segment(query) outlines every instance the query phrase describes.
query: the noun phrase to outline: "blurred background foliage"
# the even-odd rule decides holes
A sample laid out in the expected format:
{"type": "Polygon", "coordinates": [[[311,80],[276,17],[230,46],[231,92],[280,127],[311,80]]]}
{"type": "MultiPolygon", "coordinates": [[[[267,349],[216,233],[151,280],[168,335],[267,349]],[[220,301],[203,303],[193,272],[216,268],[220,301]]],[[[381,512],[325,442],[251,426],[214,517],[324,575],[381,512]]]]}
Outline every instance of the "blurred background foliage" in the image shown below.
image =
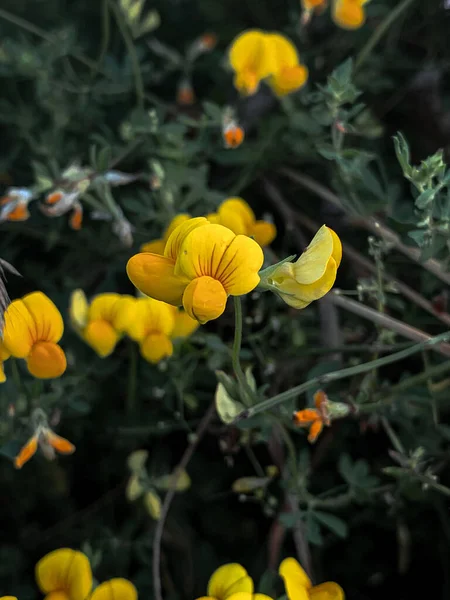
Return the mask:
{"type": "MultiPolygon", "coordinates": [[[[328,297],[298,313],[267,294],[254,293],[246,299],[242,361],[252,369],[260,394],[273,395],[320,374],[371,359],[420,340],[411,328],[433,336],[447,329],[449,203],[445,167],[450,139],[449,12],[443,1],[372,0],[367,6],[367,24],[353,33],[336,27],[327,13],[301,28],[299,0],[147,0],[137,21],[129,10],[133,3],[110,0],[3,0],[0,9],[0,186],[32,188],[34,196],[28,221],[0,223],[0,256],[16,266],[23,278],[8,277],[11,297],[42,289],[58,305],[66,320],[70,293],[80,287],[89,295],[109,291],[135,293],[125,273],[126,262],[142,243],[158,238],[175,213],[206,214],[228,196],[242,195],[260,217],[269,214],[278,227],[278,237],[266,254],[269,262],[302,251],[322,222],[335,229],[347,245],[337,285],[355,296],[328,297]],[[298,93],[278,101],[264,86],[254,97],[238,98],[225,55],[233,36],[254,27],[282,32],[293,40],[310,72],[309,83],[298,93]],[[81,196],[85,214],[82,230],[72,232],[65,216],[49,218],[38,208],[46,193],[65,180],[64,171],[73,164],[91,169],[87,189],[81,196]],[[247,136],[236,150],[225,149],[221,131],[224,108],[231,106],[247,136]],[[187,65],[188,50],[206,32],[218,36],[216,46],[187,65]],[[115,187],[91,177],[114,168],[136,176],[133,182],[115,187]],[[190,106],[177,103],[177,89],[189,76],[196,98],[190,106]],[[409,168],[439,151],[422,177],[409,168]],[[383,29],[401,3],[405,8],[383,29]],[[392,136],[402,131],[395,148],[392,136]]],[[[441,345],[439,353],[423,353],[378,371],[337,382],[328,389],[331,398],[356,405],[375,402],[375,409],[334,423],[312,448],[289,420],[293,407],[304,407],[304,399],[234,427],[213,419],[187,467],[192,486],[175,496],[164,530],[160,557],[165,600],[203,596],[212,570],[227,561],[242,562],[266,593],[281,596],[282,586],[271,574],[285,555],[296,555],[299,542],[313,563],[315,579],[339,581],[350,599],[411,598],[426,580],[429,597],[449,598],[450,523],[447,499],[450,493],[447,362],[449,346],[441,345]],[[265,477],[265,468],[275,463],[279,473],[253,492],[237,493],[232,486],[239,477],[265,477]]],[[[31,600],[39,597],[33,578],[33,565],[43,554],[58,547],[82,548],[92,559],[97,579],[126,575],[135,582],[142,598],[153,598],[152,547],[156,524],[141,501],[127,502],[128,456],[137,449],[148,449],[147,469],[151,479],[172,473],[214,397],[217,370],[229,371],[234,318],[231,310],[179,345],[173,359],[157,366],[137,362],[137,403],[130,403],[134,362],[132,343],[125,339],[108,359],[100,359],[67,327],[62,341],[70,365],[64,377],[37,388],[23,369],[0,387],[0,454],[0,592],[31,600]],[[34,407],[42,407],[60,432],[77,446],[76,454],[50,463],[39,455],[18,472],[10,461],[30,434],[28,418],[34,407]]]]}

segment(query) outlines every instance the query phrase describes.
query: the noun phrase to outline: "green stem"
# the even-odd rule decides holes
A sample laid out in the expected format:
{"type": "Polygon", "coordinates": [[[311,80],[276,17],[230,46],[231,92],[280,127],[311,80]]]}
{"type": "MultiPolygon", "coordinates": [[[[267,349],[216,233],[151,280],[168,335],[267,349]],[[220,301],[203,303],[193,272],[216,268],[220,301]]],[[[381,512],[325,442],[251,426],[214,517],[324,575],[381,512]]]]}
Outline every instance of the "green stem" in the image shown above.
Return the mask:
{"type": "Polygon", "coordinates": [[[126,407],[128,416],[133,416],[136,411],[136,403],[137,381],[137,369],[138,359],[136,346],[134,342],[130,340],[129,347],[129,360],[128,383],[127,396],[126,407]]]}
{"type": "Polygon", "coordinates": [[[369,56],[375,47],[390,27],[401,14],[415,0],[404,0],[391,11],[390,11],[384,20],[380,23],[358,55],[355,62],[354,73],[356,73],[369,56]]]}
{"type": "Polygon", "coordinates": [[[252,401],[253,393],[248,384],[240,362],[240,355],[242,339],[243,320],[242,311],[242,304],[240,296],[234,296],[235,322],[235,328],[232,352],[232,365],[234,373],[237,379],[241,398],[243,400],[244,404],[248,406],[252,401]]]}
{"type": "Polygon", "coordinates": [[[21,377],[19,372],[18,363],[16,358],[11,357],[10,361],[13,380],[16,387],[18,391],[20,391],[22,387],[21,377]]]}
{"type": "Polygon", "coordinates": [[[122,20],[122,15],[119,9],[113,0],[110,0],[109,3],[113,11],[118,26],[123,38],[128,51],[131,62],[134,75],[136,96],[138,107],[143,111],[145,94],[143,81],[138,58],[134,44],[127,27],[122,20]]]}
{"type": "Polygon", "coordinates": [[[377,368],[399,361],[425,349],[446,341],[450,338],[450,332],[446,332],[399,352],[394,353],[382,358],[352,367],[346,368],[319,376],[315,377],[304,383],[264,401],[255,406],[249,408],[236,417],[235,422],[247,418],[251,417],[259,413],[273,408],[296,397],[301,394],[315,387],[322,387],[328,383],[371,371],[372,369],[377,368]]]}
{"type": "Polygon", "coordinates": [[[109,0],[103,0],[102,5],[102,41],[98,58],[94,69],[92,69],[92,77],[95,76],[101,66],[106,55],[110,38],[110,30],[109,7],[109,0]]]}
{"type": "Polygon", "coordinates": [[[424,485],[428,486],[448,497],[450,497],[450,488],[441,484],[440,484],[435,481],[431,477],[414,472],[414,476],[418,478],[424,485]]]}

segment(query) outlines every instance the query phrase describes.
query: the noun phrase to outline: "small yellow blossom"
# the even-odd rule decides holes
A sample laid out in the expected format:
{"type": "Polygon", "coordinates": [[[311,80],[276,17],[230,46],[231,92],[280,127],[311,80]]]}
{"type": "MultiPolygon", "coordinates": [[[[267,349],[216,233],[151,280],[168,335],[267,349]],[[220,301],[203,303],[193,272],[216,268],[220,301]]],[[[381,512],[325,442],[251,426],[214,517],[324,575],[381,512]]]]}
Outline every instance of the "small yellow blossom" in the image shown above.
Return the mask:
{"type": "Polygon", "coordinates": [[[0,600],[17,600],[17,597],[11,596],[2,596],[4,597],[0,597],[0,600]]]}
{"type": "Polygon", "coordinates": [[[282,96],[298,89],[306,83],[308,76],[308,69],[300,63],[299,57],[295,47],[289,39],[279,33],[268,33],[257,30],[249,30],[239,35],[232,43],[229,53],[229,59],[231,66],[235,72],[234,85],[242,95],[253,95],[258,89],[261,81],[266,79],[276,95],[282,96]]]}
{"type": "Polygon", "coordinates": [[[14,300],[7,309],[5,315],[5,326],[3,334],[3,345],[12,357],[25,359],[30,373],[34,376],[41,379],[55,378],[61,376],[66,369],[67,364],[64,352],[58,343],[63,334],[64,326],[60,312],[50,299],[41,292],[33,292],[18,300],[14,300]]]}
{"type": "Polygon", "coordinates": [[[262,247],[269,245],[276,236],[276,228],[272,223],[262,220],[257,220],[250,206],[242,198],[236,197],[225,199],[219,207],[216,213],[211,213],[205,217],[212,223],[218,223],[228,228],[237,235],[241,234],[253,237],[258,244],[262,247]]]}
{"type": "Polygon", "coordinates": [[[173,231],[180,225],[184,222],[191,218],[189,214],[181,213],[174,217],[164,232],[162,238],[146,243],[141,246],[141,252],[148,252],[163,255],[166,244],[168,239],[173,231]]]}
{"type": "Polygon", "coordinates": [[[335,582],[327,582],[313,586],[308,576],[295,558],[287,558],[280,563],[279,573],[284,581],[284,583],[288,600],[345,600],[344,590],[335,582]]]}
{"type": "Polygon", "coordinates": [[[340,27],[351,30],[360,28],[364,25],[366,17],[365,12],[364,5],[371,0],[334,0],[332,12],[332,17],[335,23],[340,27]]]}
{"type": "Polygon", "coordinates": [[[82,290],[75,290],[72,294],[69,309],[70,320],[74,328],[88,345],[92,347],[99,356],[103,358],[110,355],[118,342],[129,326],[134,317],[136,299],[131,296],[114,293],[102,293],[94,297],[90,306],[82,290]]]}
{"type": "Polygon", "coordinates": [[[139,343],[141,354],[147,361],[154,364],[159,362],[165,358],[171,356],[173,352],[173,346],[170,338],[174,329],[175,319],[173,307],[164,302],[159,301],[152,298],[138,298],[135,303],[135,311],[133,319],[127,328],[127,333],[131,338],[139,343]]]}
{"type": "Polygon", "coordinates": [[[130,279],[139,290],[150,297],[177,306],[183,306],[189,316],[202,324],[218,317],[224,312],[228,296],[234,296],[246,294],[253,290],[260,281],[258,272],[263,262],[263,254],[259,245],[253,240],[243,235],[236,235],[229,229],[221,225],[209,223],[205,218],[200,217],[187,221],[176,228],[168,239],[163,256],[152,253],[143,253],[135,255],[128,261],[127,272],[130,279]]]}
{"type": "Polygon", "coordinates": [[[339,238],[333,230],[324,225],[318,231],[307,248],[295,263],[287,262],[271,267],[261,273],[261,287],[275,292],[289,305],[298,309],[303,309],[313,301],[319,299],[329,292],[335,282],[337,271],[341,261],[342,253],[342,246],[339,238]]]}
{"type": "Polygon", "coordinates": [[[214,572],[209,580],[207,588],[207,595],[197,600],[227,600],[235,594],[242,593],[253,595],[254,587],[253,581],[243,566],[237,563],[228,563],[220,567],[214,572]]]}
{"type": "Polygon", "coordinates": [[[53,551],[46,555],[37,563],[35,571],[36,580],[39,588],[46,595],[44,600],[118,600],[137,600],[137,590],[131,582],[122,578],[114,578],[99,584],[92,593],[93,577],[88,557],[84,553],[67,548],[62,548],[53,551]]]}
{"type": "Polygon", "coordinates": [[[3,364],[10,356],[10,354],[5,347],[1,340],[0,341],[0,383],[4,383],[6,380],[6,376],[4,372],[4,369],[3,364]]]}

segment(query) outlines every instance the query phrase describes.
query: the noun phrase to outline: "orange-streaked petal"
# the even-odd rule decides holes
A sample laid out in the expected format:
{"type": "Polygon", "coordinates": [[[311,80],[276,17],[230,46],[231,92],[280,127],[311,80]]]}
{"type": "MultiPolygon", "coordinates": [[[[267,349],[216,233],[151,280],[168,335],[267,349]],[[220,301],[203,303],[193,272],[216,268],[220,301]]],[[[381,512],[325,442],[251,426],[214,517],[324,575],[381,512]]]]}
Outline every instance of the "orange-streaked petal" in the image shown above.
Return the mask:
{"type": "Polygon", "coordinates": [[[168,237],[164,253],[164,256],[173,260],[176,261],[183,243],[187,236],[193,231],[198,228],[200,228],[209,224],[208,220],[204,217],[196,217],[184,221],[175,228],[168,237]]]}
{"type": "Polygon", "coordinates": [[[15,467],[18,469],[22,468],[24,464],[30,460],[35,454],[37,450],[38,446],[38,436],[34,434],[21,449],[18,455],[15,457],[14,462],[15,467]]]}
{"type": "Polygon", "coordinates": [[[44,341],[58,343],[62,336],[64,329],[64,323],[60,312],[54,303],[42,292],[33,292],[23,297],[22,300],[32,317],[35,323],[35,341],[44,341]]]}
{"type": "Polygon", "coordinates": [[[175,262],[168,257],[147,253],[141,253],[130,258],[127,265],[127,274],[132,283],[143,293],[158,300],[177,306],[181,306],[183,293],[188,281],[176,276],[174,271],[175,267],[175,262]]]}
{"type": "Polygon", "coordinates": [[[173,345],[169,338],[164,333],[150,333],[142,342],[140,346],[141,355],[142,355],[144,359],[153,364],[156,364],[165,358],[170,357],[173,352],[173,345]]]}
{"type": "Polygon", "coordinates": [[[45,437],[50,446],[52,446],[58,453],[66,455],[67,454],[72,454],[76,449],[75,445],[68,440],[56,434],[51,430],[47,429],[45,433],[45,437]]]}
{"type": "Polygon", "coordinates": [[[138,597],[136,587],[129,581],[122,578],[115,578],[110,580],[109,580],[102,583],[94,590],[89,600],[137,600],[138,597]]]}
{"type": "Polygon", "coordinates": [[[311,582],[308,576],[296,559],[292,558],[286,558],[281,562],[279,569],[279,575],[283,578],[287,596],[289,600],[309,600],[309,596],[308,592],[312,586],[311,582]]]}
{"type": "Polygon", "coordinates": [[[92,579],[92,573],[89,561],[86,555],[81,552],[66,548],[61,548],[49,553],[45,556],[37,563],[35,572],[37,584],[42,592],[47,594],[58,591],[65,592],[70,600],[86,600],[91,592],[93,580],[92,579]]]}
{"type": "Polygon", "coordinates": [[[337,583],[333,582],[326,582],[310,588],[309,595],[310,600],[345,600],[345,595],[343,590],[337,583]]]}
{"type": "Polygon", "coordinates": [[[260,220],[255,222],[253,226],[250,229],[248,235],[254,238],[257,243],[262,247],[268,246],[275,238],[277,233],[276,227],[273,223],[266,221],[260,220]]]}
{"type": "Polygon", "coordinates": [[[307,426],[311,423],[319,419],[320,419],[320,415],[316,409],[304,409],[299,411],[294,412],[293,419],[294,423],[300,426],[307,426]]]}
{"type": "Polygon", "coordinates": [[[214,276],[220,281],[228,294],[236,296],[246,294],[253,290],[258,284],[260,280],[258,273],[263,264],[264,258],[263,251],[257,242],[246,236],[242,235],[238,235],[232,241],[224,253],[214,276]]]}
{"type": "Polygon", "coordinates": [[[183,295],[183,306],[187,313],[192,319],[196,319],[200,324],[204,324],[209,321],[217,318],[222,315],[225,309],[228,296],[222,284],[217,280],[207,276],[203,276],[194,279],[188,284],[183,295]]]}
{"type": "Polygon", "coordinates": [[[110,355],[114,350],[120,336],[110,323],[104,320],[96,320],[88,323],[87,327],[83,330],[83,338],[87,344],[91,346],[100,357],[104,358],[110,355]]]}
{"type": "Polygon", "coordinates": [[[67,362],[65,354],[63,350],[59,345],[52,342],[40,341],[33,345],[31,351],[26,360],[29,372],[35,377],[42,379],[50,379],[60,377],[65,371],[67,367],[67,362]]]}
{"type": "Polygon", "coordinates": [[[316,420],[311,424],[308,436],[308,440],[310,443],[314,443],[317,439],[321,432],[323,428],[323,422],[320,420],[316,420]]]}
{"type": "Polygon", "coordinates": [[[207,594],[218,600],[225,600],[234,593],[240,592],[253,593],[254,588],[252,579],[248,575],[244,567],[237,563],[229,563],[218,568],[212,575],[208,583],[207,594]]]}

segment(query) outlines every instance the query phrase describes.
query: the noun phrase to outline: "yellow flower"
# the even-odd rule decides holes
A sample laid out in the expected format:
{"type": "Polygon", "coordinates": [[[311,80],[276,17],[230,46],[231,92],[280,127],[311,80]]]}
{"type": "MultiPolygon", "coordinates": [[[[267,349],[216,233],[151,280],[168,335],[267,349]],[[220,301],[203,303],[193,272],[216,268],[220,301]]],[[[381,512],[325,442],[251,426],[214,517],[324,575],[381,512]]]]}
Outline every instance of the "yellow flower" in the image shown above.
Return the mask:
{"type": "Polygon", "coordinates": [[[87,344],[92,347],[99,356],[103,358],[111,354],[120,339],[134,317],[136,299],[131,296],[109,293],[98,294],[89,304],[83,291],[78,289],[72,293],[69,309],[69,314],[72,325],[87,344]]]}
{"type": "Polygon", "coordinates": [[[67,548],[62,548],[49,553],[45,556],[37,563],[35,571],[36,579],[38,585],[40,589],[46,596],[45,600],[86,600],[91,592],[93,582],[92,573],[89,561],[87,557],[84,553],[67,548]]]}
{"type": "Polygon", "coordinates": [[[344,592],[338,584],[333,582],[326,582],[313,587],[308,576],[295,558],[287,558],[281,562],[279,569],[279,575],[283,578],[288,600],[345,600],[344,592]]]}
{"type": "Polygon", "coordinates": [[[207,590],[207,596],[197,599],[200,600],[227,600],[232,596],[239,593],[243,593],[253,595],[254,586],[253,581],[247,573],[243,566],[237,563],[230,563],[221,566],[214,572],[209,580],[207,590]]]}
{"type": "Polygon", "coordinates": [[[3,364],[10,356],[10,354],[5,347],[1,340],[0,341],[0,383],[4,383],[6,380],[6,376],[4,372],[4,369],[3,364]]]}
{"type": "Polygon", "coordinates": [[[219,317],[225,309],[227,299],[229,295],[243,295],[253,290],[260,281],[258,272],[263,262],[263,254],[259,245],[253,240],[243,235],[236,235],[229,229],[221,225],[209,223],[205,218],[199,217],[185,222],[173,231],[166,245],[164,256],[148,253],[137,254],[128,261],[127,272],[130,279],[139,290],[150,297],[177,306],[182,305],[190,317],[202,324],[219,317]]]}
{"type": "Polygon", "coordinates": [[[268,82],[274,92],[278,96],[283,96],[301,88],[306,82],[308,78],[308,69],[299,62],[299,57],[296,49],[292,42],[285,37],[279,34],[268,34],[268,47],[275,65],[274,69],[268,82]]]}
{"type": "Polygon", "coordinates": [[[262,220],[257,220],[250,206],[242,198],[236,197],[225,199],[219,207],[217,213],[211,213],[205,217],[212,223],[218,223],[228,228],[237,235],[241,234],[253,237],[258,244],[262,247],[269,245],[276,236],[276,228],[272,223],[262,220]]]}
{"type": "Polygon", "coordinates": [[[340,27],[351,30],[361,28],[366,20],[364,6],[369,0],[335,0],[333,6],[332,13],[332,17],[335,23],[340,27]]]}
{"type": "Polygon", "coordinates": [[[174,217],[164,232],[162,238],[146,243],[141,246],[141,252],[148,252],[163,255],[166,243],[172,232],[181,224],[191,218],[189,214],[181,213],[174,217]]]}
{"type": "Polygon", "coordinates": [[[127,332],[130,337],[139,343],[141,354],[149,363],[158,363],[163,359],[172,355],[173,351],[173,347],[170,338],[174,328],[175,320],[173,307],[163,302],[150,298],[140,298],[136,300],[134,318],[127,328],[127,332]]]}
{"type": "Polygon", "coordinates": [[[249,30],[242,33],[235,38],[232,43],[229,52],[229,61],[235,73],[234,84],[237,90],[244,95],[251,95],[257,92],[261,80],[267,77],[273,72],[271,56],[267,46],[267,37],[264,32],[257,30],[249,30]]]}
{"type": "Polygon", "coordinates": [[[11,303],[5,313],[5,326],[3,334],[3,343],[6,351],[16,358],[22,358],[26,360],[29,372],[34,376],[43,379],[60,377],[66,369],[66,356],[58,343],[62,336],[64,328],[63,320],[58,309],[48,297],[41,292],[33,292],[11,303]]]}
{"type": "Polygon", "coordinates": [[[196,319],[192,319],[185,310],[176,307],[172,307],[174,315],[174,327],[172,331],[171,338],[174,339],[184,339],[188,337],[193,334],[195,330],[199,327],[199,323],[196,319]]]}
{"type": "Polygon", "coordinates": [[[44,600],[118,600],[137,600],[137,592],[135,587],[130,581],[120,578],[115,578],[102,583],[91,593],[93,582],[91,567],[88,558],[84,553],[67,548],[61,548],[46,555],[36,564],[36,581],[41,591],[46,595],[44,600]]]}
{"type": "Polygon", "coordinates": [[[341,261],[342,249],[340,239],[334,231],[323,225],[318,231],[308,247],[295,263],[287,262],[269,268],[261,274],[262,287],[275,292],[289,305],[298,309],[303,309],[313,301],[323,297],[332,287],[336,278],[337,269],[341,261]]]}
{"type": "Polygon", "coordinates": [[[2,596],[4,597],[0,597],[0,600],[17,600],[17,598],[12,596],[2,596]]]}

